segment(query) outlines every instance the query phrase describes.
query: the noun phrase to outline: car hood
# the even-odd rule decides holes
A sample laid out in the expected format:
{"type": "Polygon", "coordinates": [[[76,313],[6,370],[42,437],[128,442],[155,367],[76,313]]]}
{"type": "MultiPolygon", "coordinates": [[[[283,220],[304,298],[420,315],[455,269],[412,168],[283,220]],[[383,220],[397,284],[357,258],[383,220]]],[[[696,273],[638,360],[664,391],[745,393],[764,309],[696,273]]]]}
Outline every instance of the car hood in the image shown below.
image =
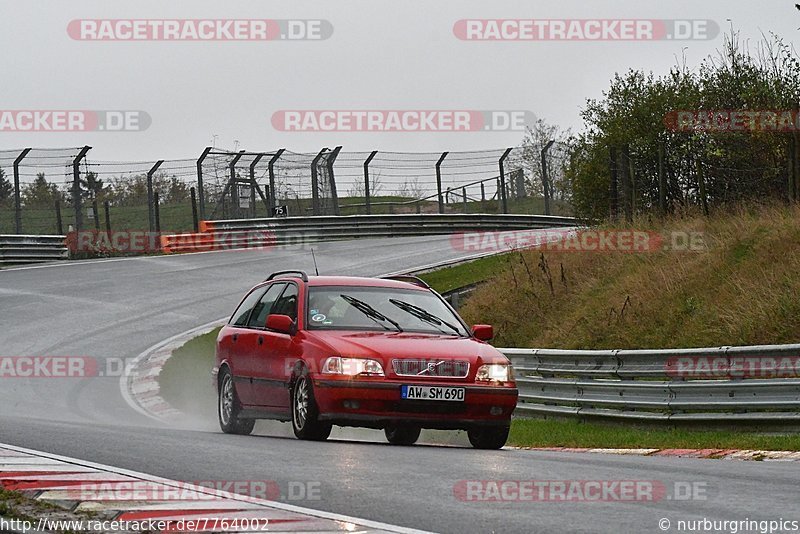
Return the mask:
{"type": "Polygon", "coordinates": [[[433,334],[382,332],[310,331],[306,331],[308,335],[329,348],[332,355],[351,357],[374,358],[385,362],[395,358],[456,359],[467,360],[474,364],[479,363],[505,363],[509,361],[498,350],[488,344],[475,339],[433,334]]]}

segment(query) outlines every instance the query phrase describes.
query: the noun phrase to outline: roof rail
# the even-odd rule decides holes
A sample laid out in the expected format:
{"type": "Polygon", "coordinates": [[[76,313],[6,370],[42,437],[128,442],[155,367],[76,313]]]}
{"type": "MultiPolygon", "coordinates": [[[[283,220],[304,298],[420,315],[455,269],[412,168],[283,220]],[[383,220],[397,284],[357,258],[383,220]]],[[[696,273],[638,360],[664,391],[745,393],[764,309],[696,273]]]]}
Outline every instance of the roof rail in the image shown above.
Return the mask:
{"type": "Polygon", "coordinates": [[[392,275],[380,277],[381,279],[392,280],[410,283],[426,289],[431,289],[430,285],[423,280],[416,276],[410,275],[392,275]]]}
{"type": "Polygon", "coordinates": [[[299,278],[304,282],[308,282],[308,276],[305,271],[299,270],[284,270],[282,271],[277,271],[272,273],[265,281],[269,281],[274,279],[280,276],[287,275],[299,275],[299,278]]]}

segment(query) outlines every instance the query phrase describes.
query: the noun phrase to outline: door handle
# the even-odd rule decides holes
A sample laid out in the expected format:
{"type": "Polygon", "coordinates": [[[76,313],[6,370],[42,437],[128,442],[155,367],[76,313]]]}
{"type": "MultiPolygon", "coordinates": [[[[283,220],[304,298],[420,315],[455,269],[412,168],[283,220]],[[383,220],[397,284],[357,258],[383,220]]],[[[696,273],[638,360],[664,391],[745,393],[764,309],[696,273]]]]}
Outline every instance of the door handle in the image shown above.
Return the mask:
{"type": "Polygon", "coordinates": [[[238,334],[234,334],[232,337],[232,341],[235,342],[236,342],[238,338],[238,334]]]}
{"type": "Polygon", "coordinates": [[[258,339],[258,345],[263,345],[264,341],[263,337],[260,336],[258,339]]]}

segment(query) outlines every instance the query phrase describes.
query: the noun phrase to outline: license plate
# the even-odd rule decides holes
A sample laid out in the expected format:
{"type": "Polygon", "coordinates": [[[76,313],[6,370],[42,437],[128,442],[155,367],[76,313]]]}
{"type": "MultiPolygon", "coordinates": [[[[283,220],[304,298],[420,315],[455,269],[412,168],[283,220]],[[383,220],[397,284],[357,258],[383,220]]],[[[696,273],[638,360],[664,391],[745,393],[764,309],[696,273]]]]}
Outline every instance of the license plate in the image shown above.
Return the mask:
{"type": "Polygon", "coordinates": [[[406,385],[401,386],[401,395],[402,399],[413,400],[448,401],[461,402],[465,400],[465,388],[453,387],[423,386],[406,385]]]}

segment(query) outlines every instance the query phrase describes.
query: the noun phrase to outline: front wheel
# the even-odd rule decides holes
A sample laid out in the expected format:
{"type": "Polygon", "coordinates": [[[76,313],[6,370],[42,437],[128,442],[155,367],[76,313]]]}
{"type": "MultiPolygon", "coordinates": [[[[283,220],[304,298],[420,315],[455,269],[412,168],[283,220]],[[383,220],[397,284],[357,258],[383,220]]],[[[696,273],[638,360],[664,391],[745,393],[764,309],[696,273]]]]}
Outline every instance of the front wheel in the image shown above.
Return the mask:
{"type": "Polygon", "coordinates": [[[319,441],[323,441],[327,439],[331,433],[332,427],[331,423],[326,423],[318,421],[319,411],[314,397],[313,388],[311,382],[307,376],[301,376],[297,380],[292,390],[292,420],[293,430],[296,437],[303,440],[319,441]]]}
{"type": "Polygon", "coordinates": [[[227,434],[249,435],[253,430],[255,423],[255,419],[250,419],[240,418],[241,404],[237,396],[232,376],[229,371],[223,370],[219,385],[218,416],[221,429],[227,434]]]}
{"type": "Polygon", "coordinates": [[[510,427],[475,427],[467,431],[469,440],[473,447],[477,449],[501,449],[506,443],[508,438],[510,427]]]}
{"type": "Polygon", "coordinates": [[[384,429],[387,440],[390,444],[394,445],[409,446],[415,444],[419,437],[421,432],[421,427],[401,425],[390,425],[384,429]]]}

